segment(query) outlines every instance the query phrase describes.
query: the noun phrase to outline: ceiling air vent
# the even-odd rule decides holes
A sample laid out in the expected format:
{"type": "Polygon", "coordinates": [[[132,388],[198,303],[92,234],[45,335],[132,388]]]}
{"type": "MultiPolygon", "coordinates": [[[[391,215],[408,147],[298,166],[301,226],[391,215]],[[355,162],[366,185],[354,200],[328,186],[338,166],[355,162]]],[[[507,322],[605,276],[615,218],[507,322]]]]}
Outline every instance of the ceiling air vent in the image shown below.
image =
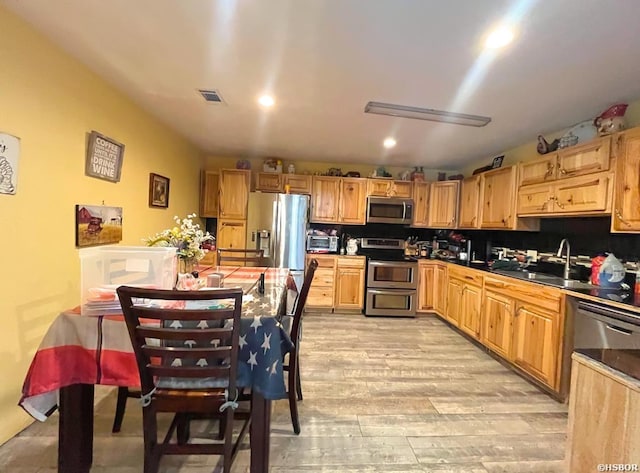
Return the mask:
{"type": "Polygon", "coordinates": [[[223,103],[223,100],[221,96],[217,90],[213,90],[199,89],[198,91],[207,102],[219,103],[223,103]]]}

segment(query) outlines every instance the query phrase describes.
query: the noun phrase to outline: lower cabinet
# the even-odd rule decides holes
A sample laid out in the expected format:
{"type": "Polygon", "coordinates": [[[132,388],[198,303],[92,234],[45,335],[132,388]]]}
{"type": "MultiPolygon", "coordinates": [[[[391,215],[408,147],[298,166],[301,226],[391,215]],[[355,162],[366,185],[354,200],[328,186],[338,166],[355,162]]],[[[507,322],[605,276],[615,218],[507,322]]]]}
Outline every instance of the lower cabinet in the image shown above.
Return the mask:
{"type": "Polygon", "coordinates": [[[309,310],[320,310],[330,312],[336,310],[361,310],[364,305],[365,273],[365,256],[357,256],[313,255],[307,255],[307,266],[311,259],[315,258],[319,263],[314,275],[309,292],[305,308],[309,310]]]}
{"type": "Polygon", "coordinates": [[[447,305],[447,268],[444,263],[440,263],[435,267],[433,288],[434,294],[434,300],[433,304],[435,313],[445,317],[445,312],[447,305]]]}
{"type": "Polygon", "coordinates": [[[429,312],[434,310],[434,299],[435,273],[437,264],[433,262],[420,261],[419,266],[418,295],[418,301],[417,312],[429,312]]]}
{"type": "Polygon", "coordinates": [[[482,303],[482,287],[477,286],[465,283],[462,289],[461,308],[459,322],[459,328],[478,340],[480,336],[481,313],[482,303]]]}
{"type": "Polygon", "coordinates": [[[456,326],[459,326],[460,317],[461,317],[462,300],[463,282],[457,279],[449,278],[447,285],[447,303],[445,313],[445,318],[451,323],[456,326]]]}
{"type": "Polygon", "coordinates": [[[246,248],[246,220],[236,220],[218,219],[218,228],[216,238],[216,246],[219,248],[235,248],[239,249],[246,248]]]}
{"type": "Polygon", "coordinates": [[[481,340],[483,344],[506,359],[510,359],[514,303],[512,299],[500,295],[490,291],[485,291],[484,309],[481,334],[481,340]]]}

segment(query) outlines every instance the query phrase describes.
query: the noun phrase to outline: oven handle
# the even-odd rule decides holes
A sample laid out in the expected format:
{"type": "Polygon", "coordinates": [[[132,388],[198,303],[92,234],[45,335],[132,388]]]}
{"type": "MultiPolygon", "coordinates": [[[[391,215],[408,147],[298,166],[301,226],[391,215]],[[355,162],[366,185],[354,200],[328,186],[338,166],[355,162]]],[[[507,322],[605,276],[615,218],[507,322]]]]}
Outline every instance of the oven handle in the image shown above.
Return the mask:
{"type": "Polygon", "coordinates": [[[578,310],[588,315],[593,317],[594,314],[616,320],[628,323],[636,326],[640,326],[640,315],[621,309],[610,307],[605,307],[601,305],[584,301],[580,301],[578,304],[578,310]]]}
{"type": "Polygon", "coordinates": [[[388,267],[408,267],[412,268],[417,267],[417,262],[405,261],[369,261],[369,266],[388,267]]]}
{"type": "Polygon", "coordinates": [[[606,328],[612,331],[625,335],[630,336],[634,333],[633,331],[624,329],[620,327],[613,326],[609,324],[606,324],[606,328]]]}
{"type": "Polygon", "coordinates": [[[403,215],[402,219],[405,220],[406,220],[406,210],[407,208],[406,203],[407,202],[403,201],[403,215]]]}
{"type": "Polygon", "coordinates": [[[411,289],[407,290],[397,289],[388,290],[374,289],[367,289],[367,292],[372,294],[383,295],[413,295],[417,294],[415,289],[411,290],[411,289]]]}

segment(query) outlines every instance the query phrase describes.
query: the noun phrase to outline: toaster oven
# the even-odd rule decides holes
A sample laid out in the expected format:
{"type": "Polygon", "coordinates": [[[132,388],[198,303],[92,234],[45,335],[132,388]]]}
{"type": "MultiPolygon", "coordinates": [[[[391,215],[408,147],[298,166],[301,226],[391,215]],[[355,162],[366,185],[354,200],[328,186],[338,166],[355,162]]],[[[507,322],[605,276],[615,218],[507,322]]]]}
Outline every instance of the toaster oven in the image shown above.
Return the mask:
{"type": "Polygon", "coordinates": [[[306,248],[308,252],[313,253],[338,253],[338,236],[318,235],[307,235],[307,241],[306,248]]]}

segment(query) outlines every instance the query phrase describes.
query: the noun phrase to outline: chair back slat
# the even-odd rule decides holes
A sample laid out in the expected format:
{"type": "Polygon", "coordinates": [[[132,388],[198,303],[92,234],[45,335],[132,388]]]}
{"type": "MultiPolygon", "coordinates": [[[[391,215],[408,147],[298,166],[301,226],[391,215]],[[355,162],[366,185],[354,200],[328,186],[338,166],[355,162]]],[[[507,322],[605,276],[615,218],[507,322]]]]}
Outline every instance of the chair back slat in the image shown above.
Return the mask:
{"type": "Polygon", "coordinates": [[[242,304],[242,290],[238,288],[210,291],[183,291],[150,289],[121,286],[117,290],[138,365],[143,393],[148,393],[158,386],[167,389],[202,389],[202,386],[223,387],[235,392],[238,357],[240,324],[242,304]],[[181,380],[174,386],[176,378],[181,380]],[[171,306],[164,309],[163,305],[171,306]]]}
{"type": "Polygon", "coordinates": [[[294,313],[290,335],[293,343],[297,350],[300,334],[300,326],[304,308],[314,276],[316,270],[318,266],[318,262],[316,259],[312,259],[308,265],[302,287],[297,299],[294,313]]]}
{"type": "Polygon", "coordinates": [[[266,265],[267,261],[264,255],[264,250],[260,249],[253,249],[219,248],[217,250],[217,264],[220,266],[250,266],[257,267],[266,265]]]}

